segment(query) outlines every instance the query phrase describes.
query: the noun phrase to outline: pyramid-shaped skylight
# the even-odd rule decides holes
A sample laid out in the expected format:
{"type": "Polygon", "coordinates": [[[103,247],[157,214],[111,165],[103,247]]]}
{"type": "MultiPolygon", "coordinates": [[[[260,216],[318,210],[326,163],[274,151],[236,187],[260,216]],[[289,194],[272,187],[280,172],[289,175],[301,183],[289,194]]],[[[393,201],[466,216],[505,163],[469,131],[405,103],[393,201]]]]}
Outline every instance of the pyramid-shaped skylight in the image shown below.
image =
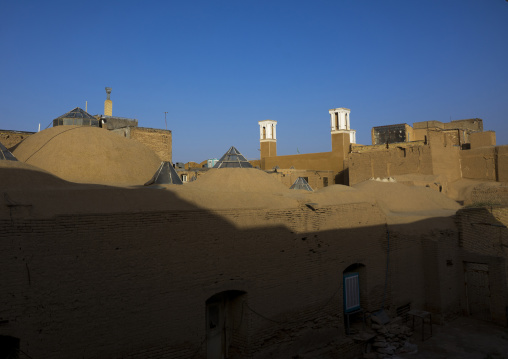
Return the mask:
{"type": "Polygon", "coordinates": [[[314,191],[313,190],[308,183],[305,178],[299,176],[290,188],[291,189],[298,189],[310,191],[314,191]]]}
{"type": "Polygon", "coordinates": [[[213,168],[252,168],[252,166],[242,154],[233,146],[221,157],[221,158],[214,166],[213,168]]]}
{"type": "Polygon", "coordinates": [[[4,160],[17,161],[17,160],[13,154],[1,143],[0,144],[0,160],[4,160]]]}
{"type": "Polygon", "coordinates": [[[178,184],[182,185],[183,184],[181,180],[172,165],[170,161],[163,161],[154,175],[151,180],[146,183],[145,182],[145,186],[156,184],[162,185],[169,184],[178,184]]]}
{"type": "Polygon", "coordinates": [[[60,116],[53,120],[53,126],[66,125],[81,125],[99,127],[99,121],[93,116],[88,113],[82,109],[77,107],[72,110],[60,116]]]}

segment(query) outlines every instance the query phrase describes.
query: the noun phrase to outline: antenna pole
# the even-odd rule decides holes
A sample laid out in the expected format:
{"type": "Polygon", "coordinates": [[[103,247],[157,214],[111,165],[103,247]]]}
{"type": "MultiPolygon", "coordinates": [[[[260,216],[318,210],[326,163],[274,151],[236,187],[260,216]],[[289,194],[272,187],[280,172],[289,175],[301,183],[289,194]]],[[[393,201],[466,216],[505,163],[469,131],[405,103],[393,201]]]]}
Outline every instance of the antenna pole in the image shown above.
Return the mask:
{"type": "Polygon", "coordinates": [[[166,116],[168,112],[164,112],[165,114],[165,121],[166,131],[167,129],[167,121],[166,116]]]}

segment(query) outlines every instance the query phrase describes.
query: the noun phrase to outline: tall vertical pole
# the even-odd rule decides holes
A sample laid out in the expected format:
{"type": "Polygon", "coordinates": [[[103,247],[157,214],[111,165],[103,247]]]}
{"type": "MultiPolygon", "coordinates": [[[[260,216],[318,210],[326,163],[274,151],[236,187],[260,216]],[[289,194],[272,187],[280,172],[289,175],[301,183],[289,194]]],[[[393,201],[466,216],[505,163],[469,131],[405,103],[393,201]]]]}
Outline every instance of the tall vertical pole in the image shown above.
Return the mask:
{"type": "Polygon", "coordinates": [[[165,121],[166,131],[167,129],[167,121],[166,116],[168,112],[164,112],[165,114],[165,121]]]}

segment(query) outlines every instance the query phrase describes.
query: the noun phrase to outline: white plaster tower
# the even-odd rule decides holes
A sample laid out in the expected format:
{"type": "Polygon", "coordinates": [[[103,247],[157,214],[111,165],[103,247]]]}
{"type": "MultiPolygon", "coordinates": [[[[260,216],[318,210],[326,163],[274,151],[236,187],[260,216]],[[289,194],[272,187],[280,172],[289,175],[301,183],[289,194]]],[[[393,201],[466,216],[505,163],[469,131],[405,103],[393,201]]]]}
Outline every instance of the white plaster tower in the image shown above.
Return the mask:
{"type": "Polygon", "coordinates": [[[264,120],[258,122],[260,126],[260,152],[260,158],[267,157],[277,156],[276,147],[276,127],[277,121],[271,120],[264,120]]]}
{"type": "Polygon", "coordinates": [[[344,108],[336,108],[329,111],[331,118],[331,132],[332,136],[339,133],[349,133],[350,143],[356,143],[356,130],[350,130],[350,109],[344,108]]]}

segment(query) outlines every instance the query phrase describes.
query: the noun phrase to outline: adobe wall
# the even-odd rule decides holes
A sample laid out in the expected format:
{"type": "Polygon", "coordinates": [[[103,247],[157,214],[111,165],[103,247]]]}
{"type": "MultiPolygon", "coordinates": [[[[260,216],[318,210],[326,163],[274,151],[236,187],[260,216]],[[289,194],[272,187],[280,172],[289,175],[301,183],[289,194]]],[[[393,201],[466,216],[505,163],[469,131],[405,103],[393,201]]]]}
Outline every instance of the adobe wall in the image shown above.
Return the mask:
{"type": "Polygon", "coordinates": [[[349,184],[353,185],[371,178],[384,178],[403,174],[441,175],[449,181],[454,181],[461,178],[460,163],[460,148],[457,144],[458,139],[456,131],[449,132],[445,131],[427,131],[427,145],[422,141],[370,146],[352,146],[352,151],[349,155],[347,164],[349,173],[349,184]]]}
{"type": "Polygon", "coordinates": [[[424,130],[433,129],[445,129],[445,125],[443,122],[437,121],[422,121],[420,122],[415,122],[412,127],[415,129],[426,129],[424,130]]]}
{"type": "Polygon", "coordinates": [[[163,161],[172,161],[172,132],[169,130],[158,129],[139,127],[130,127],[130,138],[138,142],[142,143],[153,150],[159,157],[163,161]]]}
{"type": "Polygon", "coordinates": [[[463,129],[468,131],[469,132],[482,132],[483,130],[483,120],[478,118],[477,118],[472,119],[455,120],[445,123],[444,124],[444,129],[463,129]]]}
{"type": "Polygon", "coordinates": [[[270,157],[261,158],[262,169],[269,170],[277,166],[282,169],[288,169],[293,166],[295,169],[326,170],[342,169],[342,161],[340,161],[333,156],[332,152],[325,152],[321,153],[315,153],[270,157]]]}
{"type": "Polygon", "coordinates": [[[495,146],[496,144],[496,136],[494,131],[487,131],[483,132],[479,132],[473,133],[469,135],[469,138],[471,149],[475,149],[480,147],[495,146]]]}
{"type": "Polygon", "coordinates": [[[479,180],[495,181],[504,182],[508,182],[508,145],[502,146],[492,146],[480,147],[475,149],[465,150],[460,152],[460,156],[462,175],[463,178],[479,180]]]}
{"type": "Polygon", "coordinates": [[[461,178],[460,155],[461,150],[457,142],[458,138],[454,136],[455,132],[450,133],[441,131],[428,131],[428,141],[430,145],[432,164],[432,173],[435,175],[445,176],[449,183],[455,181],[461,178]]]}
{"type": "Polygon", "coordinates": [[[508,145],[503,145],[505,146],[498,146],[496,147],[497,153],[497,171],[498,181],[503,182],[508,182],[508,145]]]}
{"type": "Polygon", "coordinates": [[[12,152],[17,146],[22,141],[29,136],[35,133],[35,132],[12,131],[10,130],[0,130],[0,143],[2,143],[8,150],[12,152]]]}
{"type": "Polygon", "coordinates": [[[429,146],[425,146],[422,142],[413,142],[409,143],[400,143],[387,145],[371,146],[357,146],[353,147],[353,152],[349,154],[348,162],[349,178],[349,184],[352,185],[361,182],[370,178],[384,178],[396,175],[415,173],[424,174],[432,174],[433,169],[431,151],[429,146]]]}
{"type": "MultiPolygon", "coordinates": [[[[468,136],[466,130],[458,129],[451,129],[447,130],[437,130],[438,131],[446,134],[446,139],[447,143],[453,145],[457,146],[461,146],[461,145],[469,142],[468,136]]],[[[426,143],[428,142],[429,132],[435,132],[435,129],[418,128],[420,129],[414,129],[413,134],[414,132],[414,141],[423,141],[426,143]]]]}
{"type": "MultiPolygon", "coordinates": [[[[460,232],[459,242],[460,254],[459,260],[456,264],[462,273],[461,282],[467,284],[464,274],[467,263],[476,263],[488,266],[488,293],[490,297],[485,298],[489,304],[491,318],[487,315],[482,315],[482,319],[491,319],[499,324],[505,326],[507,322],[508,293],[507,289],[508,267],[507,259],[508,255],[508,208],[470,208],[461,210],[457,213],[457,219],[460,232]]],[[[461,291],[461,309],[464,314],[474,314],[477,305],[471,302],[466,295],[466,291],[461,291]]]]}
{"type": "Polygon", "coordinates": [[[344,162],[350,150],[350,137],[349,133],[332,133],[331,138],[332,151],[328,152],[304,154],[265,157],[261,153],[260,164],[260,168],[264,170],[271,170],[277,166],[281,169],[287,169],[291,168],[303,170],[328,171],[333,171],[337,173],[335,183],[347,184],[347,177],[344,172],[344,162]]]}
{"type": "Polygon", "coordinates": [[[463,178],[481,180],[496,181],[496,151],[495,147],[483,147],[475,149],[460,151],[460,162],[463,178]]]}
{"type": "MultiPolygon", "coordinates": [[[[0,326],[0,334],[20,338],[22,350],[32,357],[66,358],[79,356],[84,358],[101,357],[143,358],[147,357],[204,358],[206,352],[205,301],[213,295],[228,290],[245,291],[238,330],[244,333],[238,349],[245,358],[292,357],[309,348],[322,348],[337,338],[344,337],[342,272],[351,264],[360,263],[366,267],[362,275],[362,306],[368,311],[378,310],[384,304],[389,311],[409,301],[414,308],[425,308],[425,302],[431,299],[419,281],[434,282],[437,278],[424,279],[423,264],[427,259],[422,251],[422,237],[410,225],[386,228],[384,214],[370,202],[318,208],[315,212],[304,205],[291,209],[205,211],[185,204],[188,210],[135,213],[66,215],[47,220],[25,219],[2,220],[0,224],[0,271],[3,275],[0,297],[0,317],[10,322],[0,326]]],[[[178,197],[165,193],[166,199],[179,203],[178,197]]],[[[442,235],[437,231],[429,235],[433,238],[442,235]]],[[[433,228],[431,221],[422,228],[433,228]]]]}
{"type": "Polygon", "coordinates": [[[267,172],[272,176],[276,178],[284,184],[287,188],[291,187],[298,177],[302,177],[306,178],[308,183],[314,191],[315,190],[331,185],[335,183],[335,177],[336,173],[332,171],[322,171],[306,170],[280,169],[275,172],[267,172]]]}

